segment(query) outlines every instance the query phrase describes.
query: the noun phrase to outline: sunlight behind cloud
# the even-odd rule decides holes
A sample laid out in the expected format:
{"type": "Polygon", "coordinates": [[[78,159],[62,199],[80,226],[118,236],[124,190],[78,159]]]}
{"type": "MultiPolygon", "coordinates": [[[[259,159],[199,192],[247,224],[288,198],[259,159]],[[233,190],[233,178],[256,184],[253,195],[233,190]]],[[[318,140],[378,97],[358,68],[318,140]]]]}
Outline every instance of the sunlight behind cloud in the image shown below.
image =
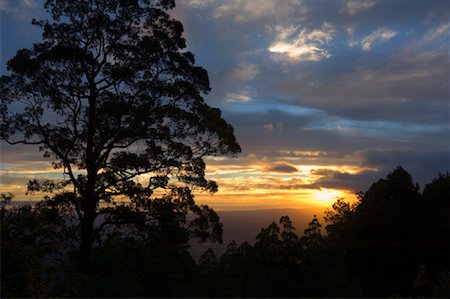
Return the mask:
{"type": "Polygon", "coordinates": [[[295,61],[320,61],[323,57],[328,58],[330,56],[326,50],[323,50],[311,45],[302,45],[300,46],[295,44],[277,43],[268,49],[268,50],[273,53],[287,54],[289,58],[295,61]]]}
{"type": "Polygon", "coordinates": [[[319,61],[324,58],[328,58],[332,55],[323,47],[331,43],[335,32],[334,27],[328,23],[324,23],[321,28],[315,29],[311,31],[304,29],[300,30],[300,27],[290,26],[286,27],[280,26],[275,26],[274,30],[276,33],[275,41],[268,47],[268,51],[272,53],[281,54],[285,57],[294,62],[307,61],[319,61]]]}
{"type": "Polygon", "coordinates": [[[344,193],[341,191],[333,189],[323,188],[319,190],[318,190],[314,193],[314,197],[318,202],[323,203],[329,206],[331,206],[338,198],[343,197],[344,197],[344,193]]]}
{"type": "Polygon", "coordinates": [[[233,93],[227,93],[225,97],[225,101],[228,102],[248,102],[252,100],[252,98],[249,92],[247,91],[241,91],[243,92],[233,93]]]}

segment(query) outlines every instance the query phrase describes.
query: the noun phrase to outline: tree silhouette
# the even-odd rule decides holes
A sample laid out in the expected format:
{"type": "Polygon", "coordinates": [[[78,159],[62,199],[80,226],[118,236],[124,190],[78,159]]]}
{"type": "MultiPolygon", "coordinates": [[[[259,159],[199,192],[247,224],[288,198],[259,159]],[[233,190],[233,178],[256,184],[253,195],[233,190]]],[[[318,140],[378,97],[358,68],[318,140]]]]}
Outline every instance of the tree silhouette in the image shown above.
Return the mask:
{"type": "Polygon", "coordinates": [[[61,236],[64,232],[65,219],[61,215],[56,208],[40,209],[39,207],[33,208],[29,205],[7,208],[6,206],[13,196],[1,194],[3,200],[0,210],[1,234],[1,291],[2,297],[8,298],[13,297],[46,297],[46,290],[52,286],[52,280],[54,276],[49,269],[48,265],[53,263],[59,258],[60,250],[65,247],[64,240],[61,236]]]}
{"type": "Polygon", "coordinates": [[[304,231],[304,235],[302,236],[301,241],[304,247],[308,249],[309,248],[319,245],[322,240],[323,237],[321,233],[321,225],[316,215],[314,215],[313,218],[306,229],[304,231]]]}
{"type": "Polygon", "coordinates": [[[435,178],[434,178],[432,182],[426,185],[423,192],[424,200],[433,204],[439,204],[443,205],[448,204],[450,196],[450,173],[447,172],[446,174],[440,174],[435,178]]]}
{"type": "Polygon", "coordinates": [[[275,222],[272,223],[258,234],[254,245],[245,242],[238,246],[234,241],[230,243],[225,253],[220,259],[212,280],[214,283],[214,288],[215,292],[205,294],[206,296],[221,297],[227,296],[232,297],[298,297],[298,275],[301,253],[301,248],[298,243],[298,237],[295,232],[292,222],[288,216],[282,216],[279,221],[280,226],[275,222]]]}
{"type": "Polygon", "coordinates": [[[417,272],[417,279],[419,279],[421,274],[428,274],[425,278],[434,280],[438,282],[434,290],[427,294],[422,292],[420,295],[429,295],[435,297],[446,297],[450,292],[450,275],[449,277],[450,261],[449,255],[450,249],[450,190],[450,173],[440,174],[425,186],[423,193],[423,201],[421,208],[423,220],[426,224],[420,235],[421,249],[419,261],[421,266],[417,272]],[[439,288],[443,289],[439,291],[439,288]]]}
{"type": "Polygon", "coordinates": [[[327,232],[327,238],[335,240],[341,240],[345,239],[345,235],[349,230],[349,226],[354,215],[354,211],[357,205],[358,204],[351,204],[347,202],[342,198],[340,198],[333,204],[331,209],[326,209],[325,214],[324,220],[328,223],[325,228],[327,232]]]}
{"type": "Polygon", "coordinates": [[[183,222],[190,212],[197,219],[186,224],[196,236],[206,238],[205,232],[213,226],[213,237],[218,237],[221,232],[217,215],[207,207],[196,207],[191,192],[192,186],[213,192],[218,189],[216,183],[205,179],[203,156],[235,154],[240,151],[231,126],[224,121],[219,110],[209,107],[202,98],[210,89],[207,73],[204,69],[195,65],[193,54],[185,50],[182,24],[171,18],[166,11],[174,7],[175,0],[85,0],[81,1],[61,0],[46,0],[45,5],[53,20],[39,21],[33,20],[33,24],[43,28],[43,40],[29,49],[20,49],[8,63],[9,76],[2,76],[0,84],[1,106],[1,138],[11,144],[38,144],[45,157],[52,157],[54,167],[63,170],[66,179],[60,182],[46,181],[34,181],[29,184],[30,191],[53,191],[72,184],[76,191],[65,199],[75,205],[80,221],[80,256],[82,261],[87,261],[98,231],[93,223],[100,214],[106,221],[99,228],[133,222],[137,219],[148,224],[164,223],[163,214],[153,212],[155,208],[176,211],[170,218],[183,222]],[[130,199],[132,205],[112,208],[103,206],[124,198],[130,199]],[[156,203],[149,198],[157,198],[156,203]]]}
{"type": "Polygon", "coordinates": [[[414,183],[410,174],[399,166],[388,174],[386,178],[378,180],[364,193],[359,204],[354,210],[354,214],[350,228],[350,239],[351,243],[350,250],[346,253],[350,272],[355,273],[361,283],[364,293],[370,296],[386,296],[394,294],[411,294],[412,284],[419,264],[422,248],[424,246],[422,236],[430,227],[425,224],[425,211],[422,203],[418,185],[414,183]]]}
{"type": "Polygon", "coordinates": [[[275,256],[278,256],[280,251],[282,247],[282,242],[280,239],[280,229],[276,222],[272,222],[267,228],[261,230],[261,231],[256,237],[256,241],[255,246],[260,248],[265,251],[275,256]]]}

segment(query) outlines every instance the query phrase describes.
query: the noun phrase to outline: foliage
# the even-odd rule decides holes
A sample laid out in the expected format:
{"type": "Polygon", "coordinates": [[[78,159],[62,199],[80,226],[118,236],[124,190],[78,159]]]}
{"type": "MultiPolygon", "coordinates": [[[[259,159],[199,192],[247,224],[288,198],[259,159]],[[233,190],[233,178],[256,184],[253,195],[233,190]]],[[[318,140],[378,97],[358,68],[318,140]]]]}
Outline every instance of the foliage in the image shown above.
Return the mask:
{"type": "Polygon", "coordinates": [[[49,266],[56,263],[61,257],[63,250],[67,248],[68,244],[66,239],[68,235],[62,230],[66,225],[64,220],[58,210],[54,208],[34,208],[28,205],[25,206],[6,208],[8,201],[6,199],[0,210],[1,218],[1,289],[2,297],[44,297],[48,288],[51,287],[53,274],[49,266]]]}
{"type": "MultiPolygon", "coordinates": [[[[75,206],[80,223],[80,258],[86,264],[92,247],[101,232],[94,226],[97,216],[105,217],[107,225],[128,223],[132,218],[141,224],[165,220],[155,218],[153,209],[169,210],[181,217],[174,220],[184,224],[188,212],[198,217],[186,225],[192,227],[193,234],[203,239],[210,237],[220,240],[221,233],[217,217],[209,208],[196,206],[190,191],[194,188],[213,192],[217,191],[216,183],[205,178],[205,164],[202,158],[208,155],[225,155],[238,153],[240,148],[235,139],[232,128],[221,116],[220,110],[208,106],[202,98],[210,89],[206,70],[195,65],[194,55],[186,50],[182,24],[170,17],[167,11],[175,6],[174,0],[85,0],[81,1],[61,0],[46,0],[45,5],[53,20],[32,21],[43,30],[42,41],[29,49],[22,49],[7,63],[10,76],[3,76],[0,81],[0,116],[1,138],[11,144],[36,144],[44,153],[44,157],[51,158],[54,167],[63,171],[66,179],[60,182],[32,180],[29,184],[29,192],[67,190],[68,185],[73,185],[74,193],[60,198],[75,206]],[[129,206],[110,207],[124,198],[132,202],[129,206]]],[[[161,223],[166,229],[173,224],[161,223]]]]}
{"type": "Polygon", "coordinates": [[[419,193],[417,184],[413,183],[411,176],[402,167],[397,167],[383,179],[376,182],[365,192],[359,192],[359,202],[351,204],[340,198],[325,212],[326,234],[321,234],[321,225],[317,217],[313,218],[301,237],[296,235],[292,223],[287,216],[281,218],[278,225],[275,221],[259,233],[254,244],[245,243],[238,245],[232,242],[218,262],[215,258],[201,259],[201,269],[208,269],[206,273],[208,282],[204,296],[211,297],[398,297],[448,297],[449,245],[450,230],[449,225],[448,193],[450,189],[450,175],[440,175],[424,188],[423,194],[419,193]],[[211,267],[206,263],[211,260],[211,267]]]}

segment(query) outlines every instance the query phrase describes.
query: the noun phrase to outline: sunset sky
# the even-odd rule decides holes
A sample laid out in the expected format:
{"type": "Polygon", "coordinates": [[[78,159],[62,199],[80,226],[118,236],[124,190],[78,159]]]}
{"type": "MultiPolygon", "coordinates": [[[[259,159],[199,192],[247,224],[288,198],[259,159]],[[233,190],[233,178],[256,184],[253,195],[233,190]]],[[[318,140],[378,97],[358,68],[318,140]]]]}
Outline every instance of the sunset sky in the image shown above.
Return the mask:
{"type": "MultiPolygon", "coordinates": [[[[327,206],[340,196],[351,198],[355,191],[364,190],[398,165],[402,165],[422,187],[438,174],[450,169],[449,45],[450,39],[449,0],[360,0],[310,0],[257,0],[179,0],[172,14],[183,23],[188,47],[196,56],[197,64],[208,70],[213,91],[205,98],[210,105],[221,109],[226,120],[234,127],[243,152],[236,158],[207,158],[207,177],[218,182],[220,191],[214,195],[198,195],[199,202],[209,204],[219,210],[327,206]]],[[[31,25],[31,18],[47,18],[40,0],[0,0],[1,26],[0,71],[7,75],[6,62],[19,49],[40,41],[40,30],[31,25]]],[[[13,192],[18,200],[34,199],[24,195],[26,183],[30,178],[61,177],[34,147],[12,146],[1,143],[1,192],[13,192]]]]}

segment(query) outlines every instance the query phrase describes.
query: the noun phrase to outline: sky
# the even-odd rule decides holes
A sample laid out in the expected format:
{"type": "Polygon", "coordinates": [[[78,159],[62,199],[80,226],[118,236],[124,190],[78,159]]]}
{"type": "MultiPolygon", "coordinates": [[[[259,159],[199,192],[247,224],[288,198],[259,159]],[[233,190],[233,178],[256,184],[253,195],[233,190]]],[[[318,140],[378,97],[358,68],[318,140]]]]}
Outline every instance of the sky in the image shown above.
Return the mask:
{"type": "MultiPolygon", "coordinates": [[[[172,15],[183,23],[188,49],[195,54],[197,64],[208,70],[212,91],[205,98],[210,105],[221,109],[226,120],[234,127],[242,152],[237,158],[213,157],[206,159],[208,178],[216,180],[220,191],[214,195],[200,194],[196,199],[220,210],[238,210],[268,208],[299,208],[328,206],[338,197],[354,198],[355,191],[364,191],[398,165],[403,166],[422,187],[440,173],[450,170],[450,99],[449,82],[450,34],[449,1],[431,0],[309,0],[179,0],[172,15]]],[[[6,74],[6,62],[18,50],[40,40],[40,30],[31,25],[31,18],[46,18],[40,1],[26,0],[0,0],[1,30],[0,71],[6,74]]],[[[1,143],[1,192],[12,192],[22,200],[27,179],[37,177],[58,177],[59,173],[32,147],[18,146],[12,147],[1,143]]]]}

